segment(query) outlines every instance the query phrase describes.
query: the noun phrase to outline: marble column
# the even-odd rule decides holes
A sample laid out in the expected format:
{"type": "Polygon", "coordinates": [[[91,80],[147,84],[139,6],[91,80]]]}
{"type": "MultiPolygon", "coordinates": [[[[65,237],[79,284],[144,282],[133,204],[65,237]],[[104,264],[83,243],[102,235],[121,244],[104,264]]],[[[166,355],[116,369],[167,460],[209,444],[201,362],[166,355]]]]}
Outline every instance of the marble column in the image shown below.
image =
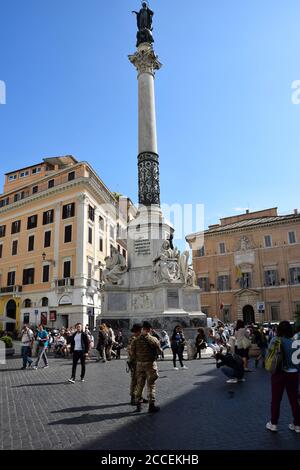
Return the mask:
{"type": "Polygon", "coordinates": [[[151,44],[147,43],[143,43],[139,45],[135,54],[129,56],[130,62],[136,67],[138,74],[138,133],[139,137],[138,150],[139,204],[145,206],[160,205],[159,165],[157,143],[155,102],[154,83],[155,71],[160,69],[162,65],[158,60],[151,44]]]}

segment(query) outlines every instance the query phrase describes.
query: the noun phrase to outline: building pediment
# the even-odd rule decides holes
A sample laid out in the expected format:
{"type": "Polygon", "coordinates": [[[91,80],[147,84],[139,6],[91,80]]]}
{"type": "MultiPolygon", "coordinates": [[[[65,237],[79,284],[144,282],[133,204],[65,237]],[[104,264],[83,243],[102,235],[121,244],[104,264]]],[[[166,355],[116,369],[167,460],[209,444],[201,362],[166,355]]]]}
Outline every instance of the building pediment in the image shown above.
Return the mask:
{"type": "Polygon", "coordinates": [[[248,288],[243,288],[234,294],[236,296],[242,297],[240,296],[252,294],[258,295],[261,293],[257,290],[248,288]]]}

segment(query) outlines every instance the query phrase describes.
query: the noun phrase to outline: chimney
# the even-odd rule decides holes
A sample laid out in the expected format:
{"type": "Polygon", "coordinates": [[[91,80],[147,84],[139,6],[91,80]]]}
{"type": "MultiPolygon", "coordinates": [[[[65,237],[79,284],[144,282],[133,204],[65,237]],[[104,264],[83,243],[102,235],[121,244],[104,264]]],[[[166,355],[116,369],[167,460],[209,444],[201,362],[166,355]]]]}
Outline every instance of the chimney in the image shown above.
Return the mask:
{"type": "Polygon", "coordinates": [[[298,209],[294,209],[294,215],[298,215],[298,209]]]}
{"type": "Polygon", "coordinates": [[[249,209],[247,209],[246,212],[246,214],[249,214],[249,209]]]}

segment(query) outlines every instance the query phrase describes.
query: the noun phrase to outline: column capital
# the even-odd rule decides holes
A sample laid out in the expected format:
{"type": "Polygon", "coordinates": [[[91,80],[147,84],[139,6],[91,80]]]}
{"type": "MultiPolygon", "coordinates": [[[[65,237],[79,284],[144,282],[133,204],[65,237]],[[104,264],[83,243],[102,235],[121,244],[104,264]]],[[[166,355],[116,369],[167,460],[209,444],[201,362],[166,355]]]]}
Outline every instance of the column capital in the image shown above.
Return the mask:
{"type": "Polygon", "coordinates": [[[90,202],[88,196],[86,195],[87,194],[82,192],[78,194],[77,197],[78,202],[82,204],[88,204],[90,202]]]}
{"type": "Polygon", "coordinates": [[[162,66],[158,59],[158,57],[155,53],[151,44],[149,43],[142,43],[138,48],[135,54],[128,56],[130,62],[135,66],[137,70],[139,75],[143,73],[149,73],[155,76],[155,71],[160,69],[162,66]]]}

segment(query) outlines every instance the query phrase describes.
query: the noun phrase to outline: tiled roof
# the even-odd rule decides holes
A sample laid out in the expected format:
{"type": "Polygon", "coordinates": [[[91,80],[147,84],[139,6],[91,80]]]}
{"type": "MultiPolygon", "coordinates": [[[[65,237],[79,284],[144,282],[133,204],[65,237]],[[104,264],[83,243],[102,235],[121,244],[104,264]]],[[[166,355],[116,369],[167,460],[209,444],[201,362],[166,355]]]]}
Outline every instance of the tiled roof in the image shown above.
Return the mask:
{"type": "Polygon", "coordinates": [[[204,233],[207,234],[216,233],[224,231],[257,226],[262,225],[270,224],[278,222],[286,222],[291,221],[300,222],[300,214],[290,214],[285,216],[263,217],[251,219],[246,219],[235,222],[231,224],[223,225],[210,229],[204,231],[204,233]]]}
{"type": "MultiPolygon", "coordinates": [[[[232,230],[232,231],[242,229],[253,228],[265,225],[280,223],[291,222],[296,222],[300,223],[300,214],[290,214],[282,216],[272,216],[258,217],[251,219],[246,219],[235,222],[230,224],[222,225],[216,225],[204,231],[204,235],[216,234],[232,230]]],[[[203,232],[195,232],[197,233],[192,233],[186,236],[186,240],[188,241],[193,239],[200,235],[203,235],[203,232]]]]}

